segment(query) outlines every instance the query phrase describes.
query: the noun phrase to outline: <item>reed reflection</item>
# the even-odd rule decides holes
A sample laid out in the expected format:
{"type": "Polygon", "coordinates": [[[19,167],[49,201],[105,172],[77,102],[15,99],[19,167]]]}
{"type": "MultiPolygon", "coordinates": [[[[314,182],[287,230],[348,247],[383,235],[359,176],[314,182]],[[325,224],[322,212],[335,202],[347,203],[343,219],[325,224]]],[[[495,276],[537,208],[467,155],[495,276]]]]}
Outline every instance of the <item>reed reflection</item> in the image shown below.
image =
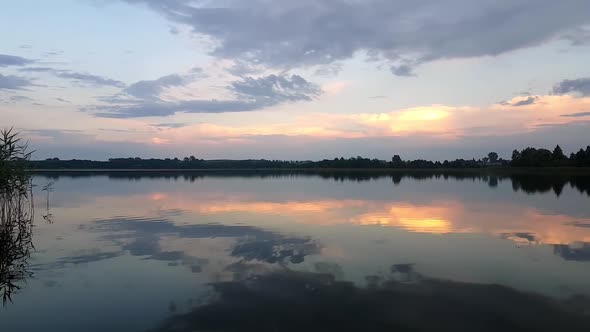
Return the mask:
{"type": "Polygon", "coordinates": [[[12,301],[12,294],[21,288],[26,278],[33,274],[28,270],[29,265],[28,260],[34,247],[32,241],[33,219],[33,207],[30,187],[27,183],[25,188],[0,188],[0,291],[5,305],[7,301],[12,301]]]}
{"type": "Polygon", "coordinates": [[[10,130],[0,132],[0,292],[2,296],[3,305],[12,300],[12,296],[32,274],[29,270],[29,265],[28,261],[33,250],[32,233],[34,213],[31,176],[23,170],[22,162],[28,160],[31,154],[27,152],[27,144],[22,144],[17,134],[10,130]]]}

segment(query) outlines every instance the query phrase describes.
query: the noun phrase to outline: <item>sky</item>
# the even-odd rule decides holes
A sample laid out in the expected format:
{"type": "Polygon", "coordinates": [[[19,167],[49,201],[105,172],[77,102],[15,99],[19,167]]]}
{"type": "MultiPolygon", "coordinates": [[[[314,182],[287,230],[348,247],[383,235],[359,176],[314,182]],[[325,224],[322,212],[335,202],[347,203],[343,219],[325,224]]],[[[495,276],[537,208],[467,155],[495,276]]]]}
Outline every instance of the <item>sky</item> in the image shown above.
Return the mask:
{"type": "Polygon", "coordinates": [[[316,159],[357,156],[387,159],[397,153],[404,159],[432,159],[479,158],[494,150],[507,159],[513,150],[529,146],[551,148],[558,144],[568,153],[590,145],[590,1],[582,0],[99,0],[0,0],[0,128],[16,128],[36,151],[33,158],[89,159],[104,160],[113,157],[182,157],[191,155],[205,159],[316,159]]]}

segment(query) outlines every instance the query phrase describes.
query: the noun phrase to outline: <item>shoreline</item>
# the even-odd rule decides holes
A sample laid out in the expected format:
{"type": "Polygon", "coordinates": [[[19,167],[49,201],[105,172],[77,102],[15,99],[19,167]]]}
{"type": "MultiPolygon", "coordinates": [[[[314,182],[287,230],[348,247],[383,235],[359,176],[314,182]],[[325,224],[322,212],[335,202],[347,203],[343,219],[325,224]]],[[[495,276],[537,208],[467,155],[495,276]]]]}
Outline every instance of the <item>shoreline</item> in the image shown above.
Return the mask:
{"type": "Polygon", "coordinates": [[[488,168],[310,168],[306,169],[292,168],[271,168],[239,169],[149,169],[142,168],[140,169],[28,169],[27,172],[33,173],[208,173],[231,172],[249,172],[247,173],[266,172],[317,173],[381,173],[381,174],[418,172],[429,173],[479,173],[502,174],[565,174],[590,175],[590,167],[540,167],[536,168],[524,167],[492,167],[488,168]]]}

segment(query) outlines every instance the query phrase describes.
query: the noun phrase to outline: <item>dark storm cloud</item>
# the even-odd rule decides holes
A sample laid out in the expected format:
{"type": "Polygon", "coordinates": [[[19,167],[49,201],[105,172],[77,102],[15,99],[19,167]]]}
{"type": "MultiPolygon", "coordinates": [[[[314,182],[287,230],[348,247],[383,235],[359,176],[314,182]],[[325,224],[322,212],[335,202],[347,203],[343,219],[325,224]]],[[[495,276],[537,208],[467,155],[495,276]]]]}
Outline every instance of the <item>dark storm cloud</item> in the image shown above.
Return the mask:
{"type": "Polygon", "coordinates": [[[590,112],[578,112],[580,113],[576,113],[564,114],[560,116],[562,117],[583,117],[590,116],[590,112]]]}
{"type": "MultiPolygon", "coordinates": [[[[161,84],[154,81],[143,81],[151,83],[136,91],[136,95],[146,96],[148,98],[135,104],[112,105],[88,107],[82,110],[93,113],[96,117],[117,118],[128,118],[158,116],[168,116],[179,112],[190,113],[211,113],[244,112],[258,110],[287,102],[309,101],[321,94],[321,89],[316,85],[297,75],[285,76],[270,75],[262,78],[247,77],[241,80],[232,82],[228,88],[237,98],[233,100],[189,100],[173,102],[166,102],[154,97],[153,92],[160,88],[161,84]]],[[[170,80],[176,83],[175,79],[170,80]]]]}
{"type": "Polygon", "coordinates": [[[579,78],[581,79],[565,80],[554,86],[553,91],[554,94],[563,95],[563,94],[576,93],[580,94],[583,96],[590,96],[590,78],[579,78]]]}
{"type": "Polygon", "coordinates": [[[12,75],[4,75],[0,74],[0,90],[20,90],[32,85],[32,81],[26,78],[12,75]]]}
{"type": "Polygon", "coordinates": [[[365,52],[371,59],[382,60],[398,65],[407,63],[404,58],[416,64],[442,59],[493,56],[544,43],[556,38],[567,39],[574,45],[586,32],[581,28],[590,22],[590,2],[582,0],[530,0],[508,1],[486,0],[422,0],[418,1],[386,0],[351,1],[347,0],[277,0],[229,0],[221,2],[197,2],[190,0],[123,0],[130,3],[146,5],[173,22],[190,27],[194,33],[211,37],[217,43],[211,54],[224,58],[240,59],[273,67],[290,68],[303,66],[327,64],[350,58],[358,52],[365,52]]]}
{"type": "Polygon", "coordinates": [[[13,66],[23,66],[34,62],[33,60],[27,59],[22,57],[10,55],[0,54],[0,67],[13,66]]]}

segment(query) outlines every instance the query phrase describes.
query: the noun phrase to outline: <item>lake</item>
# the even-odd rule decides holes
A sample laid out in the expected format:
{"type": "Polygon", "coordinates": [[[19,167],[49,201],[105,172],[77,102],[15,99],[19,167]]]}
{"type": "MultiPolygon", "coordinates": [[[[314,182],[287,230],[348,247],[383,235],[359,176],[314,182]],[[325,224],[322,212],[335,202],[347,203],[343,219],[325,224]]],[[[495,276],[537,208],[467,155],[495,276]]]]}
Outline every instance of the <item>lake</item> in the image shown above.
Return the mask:
{"type": "Polygon", "coordinates": [[[486,330],[472,326],[511,329],[525,328],[538,329],[590,327],[590,178],[585,176],[535,175],[490,175],[474,173],[433,174],[425,172],[384,174],[342,173],[327,174],[261,173],[217,173],[185,174],[163,173],[44,174],[34,175],[35,226],[31,237],[34,248],[27,262],[29,274],[0,311],[1,331],[113,331],[356,330],[427,329],[486,330]],[[51,190],[41,190],[50,182],[51,190]]]}

